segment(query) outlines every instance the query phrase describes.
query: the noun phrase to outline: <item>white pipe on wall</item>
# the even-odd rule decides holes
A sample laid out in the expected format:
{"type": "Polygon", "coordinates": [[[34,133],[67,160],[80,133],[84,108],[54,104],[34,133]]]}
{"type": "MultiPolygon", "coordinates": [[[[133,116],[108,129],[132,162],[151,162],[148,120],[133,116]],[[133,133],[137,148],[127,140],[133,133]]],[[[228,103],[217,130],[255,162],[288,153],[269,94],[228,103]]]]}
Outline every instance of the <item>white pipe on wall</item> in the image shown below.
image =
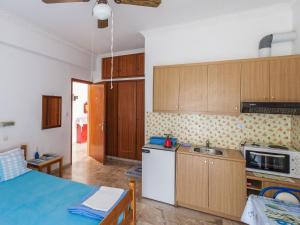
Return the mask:
{"type": "Polygon", "coordinates": [[[271,52],[272,44],[277,43],[281,43],[291,41],[295,41],[297,37],[297,35],[295,31],[291,31],[293,32],[287,32],[271,34],[266,36],[262,38],[259,44],[259,56],[262,57],[267,57],[271,56],[271,52]]]}

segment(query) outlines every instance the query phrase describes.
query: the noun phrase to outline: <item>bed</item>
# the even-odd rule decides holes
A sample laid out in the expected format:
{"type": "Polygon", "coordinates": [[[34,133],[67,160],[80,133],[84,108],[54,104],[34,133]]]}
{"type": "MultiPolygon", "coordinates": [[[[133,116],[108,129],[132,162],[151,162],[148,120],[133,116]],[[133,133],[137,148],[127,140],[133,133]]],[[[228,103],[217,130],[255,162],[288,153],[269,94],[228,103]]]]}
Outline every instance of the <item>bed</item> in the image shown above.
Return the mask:
{"type": "MultiPolygon", "coordinates": [[[[79,202],[92,191],[95,187],[52,176],[36,171],[31,171],[27,173],[8,181],[0,183],[0,224],[11,225],[54,225],[52,224],[61,225],[136,225],[136,219],[135,184],[134,180],[130,180],[128,191],[124,192],[121,198],[110,211],[106,213],[103,220],[99,223],[99,221],[78,215],[70,214],[67,209],[73,205],[79,202]]],[[[27,154],[27,146],[22,145],[25,155],[27,154]]]]}

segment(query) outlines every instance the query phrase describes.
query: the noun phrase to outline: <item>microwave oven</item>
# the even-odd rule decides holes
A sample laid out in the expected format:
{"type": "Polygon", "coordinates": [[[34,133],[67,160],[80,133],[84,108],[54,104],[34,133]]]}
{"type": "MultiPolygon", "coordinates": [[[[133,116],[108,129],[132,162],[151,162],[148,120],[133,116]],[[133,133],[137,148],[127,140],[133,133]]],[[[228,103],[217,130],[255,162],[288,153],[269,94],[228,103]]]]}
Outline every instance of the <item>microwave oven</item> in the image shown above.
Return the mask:
{"type": "Polygon", "coordinates": [[[256,144],[246,145],[242,149],[244,157],[246,161],[246,170],[249,171],[281,176],[296,178],[300,178],[300,152],[296,151],[297,150],[287,148],[287,147],[269,145],[271,146],[265,146],[256,144]]]}

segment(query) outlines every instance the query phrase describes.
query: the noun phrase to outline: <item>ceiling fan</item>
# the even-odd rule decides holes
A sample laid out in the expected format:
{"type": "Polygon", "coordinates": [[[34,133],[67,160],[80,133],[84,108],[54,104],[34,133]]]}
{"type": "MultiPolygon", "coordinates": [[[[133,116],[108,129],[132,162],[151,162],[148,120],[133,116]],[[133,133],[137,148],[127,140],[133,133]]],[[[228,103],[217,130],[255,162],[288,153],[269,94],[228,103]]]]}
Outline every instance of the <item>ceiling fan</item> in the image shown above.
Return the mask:
{"type": "MultiPolygon", "coordinates": [[[[98,28],[104,28],[108,27],[108,20],[110,17],[112,12],[111,8],[108,3],[108,0],[97,0],[96,3],[97,3],[93,9],[93,14],[98,20],[98,28]]],[[[124,4],[141,6],[148,7],[157,7],[161,4],[161,0],[113,0],[118,4],[124,4]]],[[[48,4],[57,3],[64,3],[83,2],[88,2],[91,0],[42,0],[43,2],[48,4]]]]}

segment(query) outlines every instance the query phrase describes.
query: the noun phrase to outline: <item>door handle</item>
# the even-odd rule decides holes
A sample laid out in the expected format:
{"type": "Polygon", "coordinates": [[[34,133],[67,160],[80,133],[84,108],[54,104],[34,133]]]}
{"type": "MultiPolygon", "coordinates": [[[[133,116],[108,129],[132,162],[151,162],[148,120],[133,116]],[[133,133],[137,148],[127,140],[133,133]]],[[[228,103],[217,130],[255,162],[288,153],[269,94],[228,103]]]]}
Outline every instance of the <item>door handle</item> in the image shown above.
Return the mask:
{"type": "Polygon", "coordinates": [[[97,126],[101,127],[102,133],[104,130],[104,123],[101,123],[97,126]]]}
{"type": "Polygon", "coordinates": [[[142,149],[142,153],[150,154],[151,152],[151,151],[146,149],[142,149]]]}

